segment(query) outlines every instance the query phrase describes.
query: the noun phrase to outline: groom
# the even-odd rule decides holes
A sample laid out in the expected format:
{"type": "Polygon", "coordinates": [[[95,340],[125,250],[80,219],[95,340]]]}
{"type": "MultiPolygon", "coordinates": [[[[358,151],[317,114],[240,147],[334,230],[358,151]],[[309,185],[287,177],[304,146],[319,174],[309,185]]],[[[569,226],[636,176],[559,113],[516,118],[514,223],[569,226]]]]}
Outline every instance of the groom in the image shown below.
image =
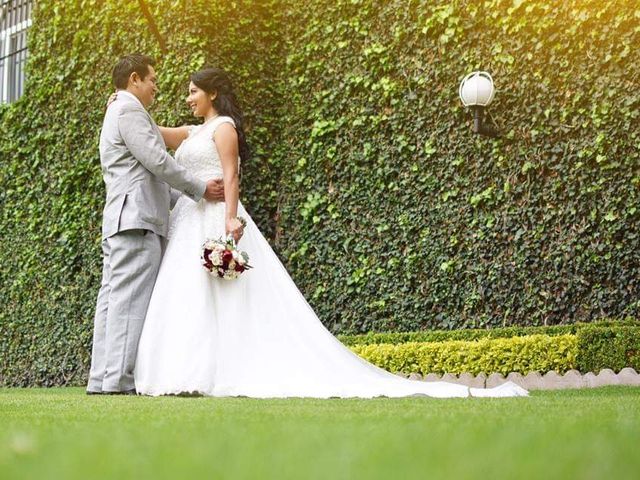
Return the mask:
{"type": "Polygon", "coordinates": [[[160,131],[146,110],[152,103],[157,92],[155,61],[147,56],[135,54],[120,58],[113,71],[113,82],[118,92],[117,98],[106,111],[100,138],[100,154],[103,176],[106,187],[106,203],[103,213],[102,235],[103,269],[94,322],[92,358],[87,393],[136,394],[133,373],[139,339],[162,256],[164,238],[167,234],[169,210],[181,192],[195,202],[203,198],[210,201],[224,201],[222,182],[215,180],[205,182],[195,177],[177,163],[167,152],[160,131]]]}

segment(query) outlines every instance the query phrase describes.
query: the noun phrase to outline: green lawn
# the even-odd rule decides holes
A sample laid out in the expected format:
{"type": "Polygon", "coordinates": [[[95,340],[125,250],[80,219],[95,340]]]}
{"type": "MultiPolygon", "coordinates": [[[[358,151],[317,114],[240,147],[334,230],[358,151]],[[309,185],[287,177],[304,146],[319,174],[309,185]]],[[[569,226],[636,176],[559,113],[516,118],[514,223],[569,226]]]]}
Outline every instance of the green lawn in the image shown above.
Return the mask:
{"type": "Polygon", "coordinates": [[[0,478],[20,479],[94,479],[113,478],[158,479],[235,478],[260,479],[356,479],[365,478],[398,479],[414,478],[445,479],[611,479],[640,478],[640,388],[611,387],[573,391],[533,392],[530,398],[498,399],[437,399],[421,398],[357,400],[276,400],[192,398],[164,398],[86,396],[80,388],[50,389],[0,389],[0,478]]]}

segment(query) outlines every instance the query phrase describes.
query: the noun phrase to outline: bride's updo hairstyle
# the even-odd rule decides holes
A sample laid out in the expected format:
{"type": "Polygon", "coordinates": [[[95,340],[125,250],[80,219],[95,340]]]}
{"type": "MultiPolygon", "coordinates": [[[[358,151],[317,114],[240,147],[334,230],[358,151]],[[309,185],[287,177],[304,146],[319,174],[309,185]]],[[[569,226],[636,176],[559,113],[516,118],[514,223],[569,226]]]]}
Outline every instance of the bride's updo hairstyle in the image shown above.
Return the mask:
{"type": "Polygon", "coordinates": [[[244,118],[241,110],[230,79],[226,72],[220,68],[210,67],[191,74],[190,80],[199,88],[210,94],[215,94],[215,98],[212,103],[218,114],[222,116],[229,116],[234,120],[238,137],[239,149],[239,153],[240,157],[243,162],[248,159],[250,153],[244,130],[244,118]]]}

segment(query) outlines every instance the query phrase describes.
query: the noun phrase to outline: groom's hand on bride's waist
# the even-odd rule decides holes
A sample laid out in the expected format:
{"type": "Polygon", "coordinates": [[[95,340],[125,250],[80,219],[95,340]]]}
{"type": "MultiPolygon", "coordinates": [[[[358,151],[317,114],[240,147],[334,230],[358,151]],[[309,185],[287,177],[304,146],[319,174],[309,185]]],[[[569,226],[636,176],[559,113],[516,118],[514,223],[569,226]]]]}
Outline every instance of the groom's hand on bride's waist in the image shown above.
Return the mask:
{"type": "Polygon", "coordinates": [[[215,201],[220,202],[225,200],[224,193],[224,184],[222,179],[215,179],[207,181],[206,188],[204,195],[204,198],[209,201],[215,201]]]}

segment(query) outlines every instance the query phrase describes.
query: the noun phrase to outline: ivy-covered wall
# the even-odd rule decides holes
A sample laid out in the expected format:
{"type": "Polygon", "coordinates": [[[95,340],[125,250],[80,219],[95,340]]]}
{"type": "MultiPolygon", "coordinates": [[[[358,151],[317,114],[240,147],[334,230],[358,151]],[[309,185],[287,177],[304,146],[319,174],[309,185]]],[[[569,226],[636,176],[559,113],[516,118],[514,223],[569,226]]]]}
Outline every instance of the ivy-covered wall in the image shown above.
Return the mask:
{"type": "Polygon", "coordinates": [[[82,383],[89,359],[93,310],[100,274],[100,223],[104,194],[96,146],[113,63],[119,55],[136,50],[158,56],[161,93],[152,112],[159,124],[174,125],[192,121],[184,103],[188,74],[207,63],[219,64],[233,73],[249,122],[248,134],[255,156],[245,165],[242,198],[324,323],[334,332],[554,324],[639,313],[640,94],[637,88],[640,77],[640,11],[635,0],[426,1],[398,0],[244,0],[233,2],[198,0],[156,0],[148,2],[169,51],[163,56],[137,3],[106,0],[38,1],[30,35],[27,93],[17,104],[0,107],[0,385],[82,383]],[[493,140],[472,135],[469,116],[456,97],[459,80],[474,68],[490,70],[498,90],[489,112],[503,136],[493,140]]]}
{"type": "Polygon", "coordinates": [[[636,0],[457,0],[423,1],[313,0],[308,8],[292,10],[290,22],[302,28],[288,52],[288,93],[292,109],[283,139],[290,144],[284,167],[289,176],[282,184],[281,247],[295,278],[332,331],[400,330],[568,323],[602,316],[637,315],[640,309],[640,48],[640,6],[636,0]],[[488,114],[503,134],[498,140],[480,138],[471,134],[471,118],[459,102],[457,89],[461,78],[474,69],[490,70],[498,89],[488,114]]]}

